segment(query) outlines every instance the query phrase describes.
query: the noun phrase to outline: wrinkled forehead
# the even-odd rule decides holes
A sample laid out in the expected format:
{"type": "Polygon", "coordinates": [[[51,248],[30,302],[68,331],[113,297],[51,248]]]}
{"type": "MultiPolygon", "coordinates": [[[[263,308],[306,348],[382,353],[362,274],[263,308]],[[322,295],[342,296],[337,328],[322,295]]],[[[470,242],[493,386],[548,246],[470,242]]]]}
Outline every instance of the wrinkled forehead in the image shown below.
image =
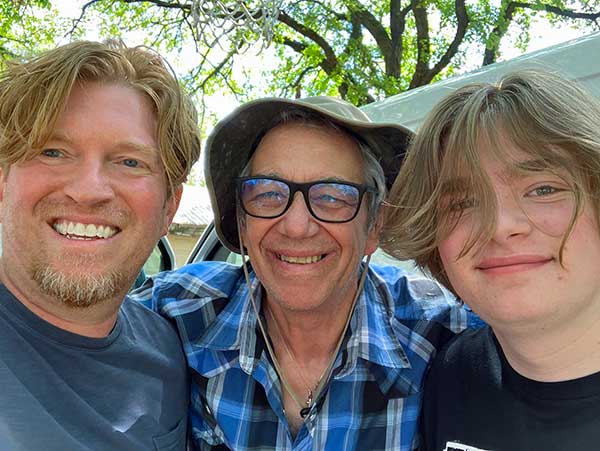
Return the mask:
{"type": "Polygon", "coordinates": [[[339,129],[334,129],[320,125],[291,122],[278,125],[271,129],[262,137],[249,161],[249,166],[245,172],[251,174],[274,175],[299,181],[315,179],[335,179],[362,182],[363,158],[358,142],[349,134],[339,129]]]}

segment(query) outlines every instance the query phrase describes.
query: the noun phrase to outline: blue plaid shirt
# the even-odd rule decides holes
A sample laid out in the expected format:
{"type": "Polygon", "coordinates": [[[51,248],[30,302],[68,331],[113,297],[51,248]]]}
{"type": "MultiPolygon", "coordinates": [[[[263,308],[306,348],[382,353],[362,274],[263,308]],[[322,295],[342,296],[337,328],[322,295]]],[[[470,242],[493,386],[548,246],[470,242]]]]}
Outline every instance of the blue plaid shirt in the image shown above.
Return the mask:
{"type": "MultiPolygon", "coordinates": [[[[161,274],[150,280],[132,296],[173,321],[178,329],[193,376],[191,391],[191,422],[193,439],[200,449],[262,450],[365,451],[389,450],[408,451],[418,447],[417,425],[422,399],[423,376],[436,351],[457,332],[478,321],[435,283],[397,268],[371,266],[343,343],[335,362],[332,378],[293,439],[283,411],[281,386],[258,329],[256,316],[249,299],[247,286],[241,268],[225,263],[206,262],[187,266],[174,272],[161,274]]],[[[251,271],[251,289],[260,305],[262,288],[251,271]]]]}

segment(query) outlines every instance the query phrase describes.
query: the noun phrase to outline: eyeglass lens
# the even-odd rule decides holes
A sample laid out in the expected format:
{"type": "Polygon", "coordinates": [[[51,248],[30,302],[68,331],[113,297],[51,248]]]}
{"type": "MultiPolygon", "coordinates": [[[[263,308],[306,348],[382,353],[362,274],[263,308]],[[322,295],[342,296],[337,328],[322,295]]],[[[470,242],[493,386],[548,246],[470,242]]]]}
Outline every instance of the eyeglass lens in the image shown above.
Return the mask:
{"type": "MultiPolygon", "coordinates": [[[[360,192],[357,187],[343,183],[327,182],[320,182],[310,186],[308,192],[308,200],[313,214],[317,219],[325,221],[346,221],[352,219],[360,205],[360,192]]],[[[251,179],[243,181],[240,191],[240,198],[245,211],[250,215],[265,218],[271,218],[279,216],[287,209],[290,198],[290,186],[282,181],[264,178],[266,179],[251,179]]]]}

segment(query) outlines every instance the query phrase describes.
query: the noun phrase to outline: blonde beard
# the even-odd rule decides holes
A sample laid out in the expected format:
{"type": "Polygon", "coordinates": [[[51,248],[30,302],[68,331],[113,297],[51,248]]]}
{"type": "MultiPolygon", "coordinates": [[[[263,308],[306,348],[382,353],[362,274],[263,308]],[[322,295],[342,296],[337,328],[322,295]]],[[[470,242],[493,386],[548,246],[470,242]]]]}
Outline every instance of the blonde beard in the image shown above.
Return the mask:
{"type": "Polygon", "coordinates": [[[67,274],[53,270],[47,266],[37,266],[33,272],[33,279],[37,282],[40,289],[43,293],[56,299],[66,306],[75,309],[81,309],[90,307],[96,305],[113,298],[123,290],[124,279],[123,274],[115,272],[110,272],[104,275],[80,274],[67,274]]]}

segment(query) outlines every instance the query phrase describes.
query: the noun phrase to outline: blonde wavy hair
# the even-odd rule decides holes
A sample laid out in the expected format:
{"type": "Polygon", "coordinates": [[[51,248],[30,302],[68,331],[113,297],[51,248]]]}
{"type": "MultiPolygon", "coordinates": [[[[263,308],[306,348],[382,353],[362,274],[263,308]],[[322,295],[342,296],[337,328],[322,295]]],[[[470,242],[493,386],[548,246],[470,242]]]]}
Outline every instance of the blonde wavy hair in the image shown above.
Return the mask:
{"type": "Polygon", "coordinates": [[[482,147],[511,167],[517,173],[545,169],[561,176],[572,188],[576,203],[568,229],[562,238],[561,257],[565,242],[585,201],[589,200],[598,221],[600,182],[600,104],[577,84],[556,75],[534,71],[524,71],[506,75],[496,84],[473,84],[463,87],[440,101],[429,114],[411,144],[400,172],[390,192],[385,213],[381,246],[389,254],[400,259],[413,259],[419,267],[427,271],[448,288],[453,289],[445,273],[437,248],[452,230],[456,222],[444,201],[450,191],[477,198],[479,219],[462,251],[462,257],[473,248],[489,241],[495,228],[496,214],[496,196],[480,161],[482,147]],[[507,141],[530,158],[535,167],[521,167],[506,154],[507,141]],[[461,187],[449,186],[460,176],[461,187]]]}
{"type": "Polygon", "coordinates": [[[195,107],[178,82],[172,70],[160,55],[146,47],[127,47],[118,41],[96,42],[83,41],[71,43],[43,53],[31,59],[10,61],[0,76],[0,167],[7,169],[12,165],[33,158],[48,140],[75,84],[88,82],[113,83],[128,86],[146,95],[153,104],[157,119],[157,137],[160,155],[165,170],[169,194],[187,178],[192,166],[200,154],[200,138],[195,107]]]}

